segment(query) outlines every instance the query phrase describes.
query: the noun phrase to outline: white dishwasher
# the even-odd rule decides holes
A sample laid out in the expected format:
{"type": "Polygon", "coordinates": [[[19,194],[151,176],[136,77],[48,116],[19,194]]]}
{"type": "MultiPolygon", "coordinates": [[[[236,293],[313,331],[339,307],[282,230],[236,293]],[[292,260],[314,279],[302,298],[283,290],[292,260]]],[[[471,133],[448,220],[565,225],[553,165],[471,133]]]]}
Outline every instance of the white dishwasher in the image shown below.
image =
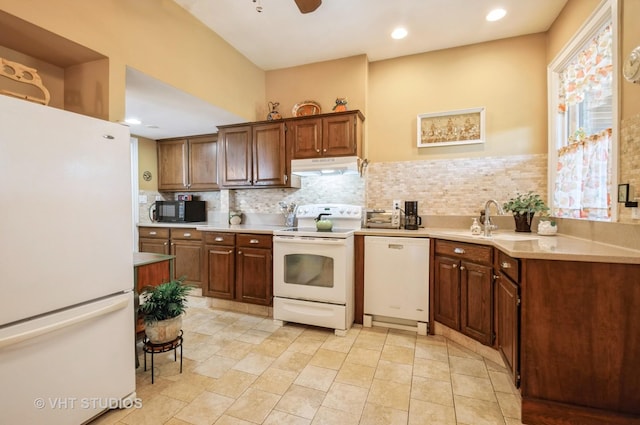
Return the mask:
{"type": "Polygon", "coordinates": [[[396,328],[417,330],[418,334],[426,334],[427,330],[429,299],[429,238],[365,236],[364,281],[364,326],[378,325],[396,328]]]}

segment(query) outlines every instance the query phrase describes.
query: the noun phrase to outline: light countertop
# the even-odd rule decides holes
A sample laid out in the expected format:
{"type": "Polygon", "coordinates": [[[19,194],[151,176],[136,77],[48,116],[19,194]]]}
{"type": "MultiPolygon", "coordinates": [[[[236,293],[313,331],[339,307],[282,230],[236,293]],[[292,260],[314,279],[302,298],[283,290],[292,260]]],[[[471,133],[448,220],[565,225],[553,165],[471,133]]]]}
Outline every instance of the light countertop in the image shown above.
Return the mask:
{"type": "Polygon", "coordinates": [[[171,260],[175,258],[175,256],[162,254],[142,252],[133,252],[133,263],[134,267],[160,262],[168,260],[171,260]]]}
{"type": "MultiPolygon", "coordinates": [[[[417,230],[363,228],[355,232],[356,235],[434,238],[493,246],[513,257],[519,258],[592,262],[603,262],[633,264],[640,264],[640,251],[560,234],[549,236],[540,235],[534,232],[530,233],[520,233],[512,231],[495,231],[492,237],[472,236],[469,229],[424,227],[417,230]]],[[[272,234],[276,230],[287,227],[283,225],[249,224],[232,225],[226,224],[209,224],[201,223],[162,223],[140,224],[138,226],[159,227],[194,228],[200,231],[272,234]]]]}
{"type": "Polygon", "coordinates": [[[494,246],[512,257],[520,258],[573,261],[592,262],[604,262],[634,264],[640,264],[640,251],[559,234],[551,236],[540,235],[534,232],[530,233],[520,233],[512,231],[496,231],[491,238],[471,235],[470,230],[451,228],[421,228],[415,231],[399,229],[363,229],[356,231],[356,235],[415,237],[425,237],[494,246]]]}

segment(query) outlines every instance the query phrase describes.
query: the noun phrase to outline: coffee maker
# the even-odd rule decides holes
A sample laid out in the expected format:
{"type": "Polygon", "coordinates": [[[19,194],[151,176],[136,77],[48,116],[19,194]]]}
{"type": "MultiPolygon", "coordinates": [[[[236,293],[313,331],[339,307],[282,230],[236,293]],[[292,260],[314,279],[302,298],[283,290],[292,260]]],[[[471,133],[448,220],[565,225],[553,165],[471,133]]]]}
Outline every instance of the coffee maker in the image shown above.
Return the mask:
{"type": "Polygon", "coordinates": [[[418,201],[405,201],[404,216],[404,228],[407,230],[417,230],[422,223],[421,218],[418,214],[418,201]]]}

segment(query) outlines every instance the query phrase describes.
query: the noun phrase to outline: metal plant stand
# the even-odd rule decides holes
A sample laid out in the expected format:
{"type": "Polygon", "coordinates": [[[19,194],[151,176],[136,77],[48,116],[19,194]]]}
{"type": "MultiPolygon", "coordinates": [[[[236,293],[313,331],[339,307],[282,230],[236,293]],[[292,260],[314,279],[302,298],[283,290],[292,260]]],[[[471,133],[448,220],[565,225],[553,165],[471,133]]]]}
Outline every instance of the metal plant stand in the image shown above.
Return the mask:
{"type": "Polygon", "coordinates": [[[146,336],[143,339],[144,363],[144,370],[147,371],[147,353],[151,353],[151,369],[152,385],[154,382],[154,355],[160,353],[167,352],[174,349],[174,361],[177,361],[177,348],[180,347],[180,373],[182,373],[183,347],[182,345],[183,341],[183,332],[181,329],[179,336],[175,339],[168,342],[156,344],[150,342],[146,336]]]}

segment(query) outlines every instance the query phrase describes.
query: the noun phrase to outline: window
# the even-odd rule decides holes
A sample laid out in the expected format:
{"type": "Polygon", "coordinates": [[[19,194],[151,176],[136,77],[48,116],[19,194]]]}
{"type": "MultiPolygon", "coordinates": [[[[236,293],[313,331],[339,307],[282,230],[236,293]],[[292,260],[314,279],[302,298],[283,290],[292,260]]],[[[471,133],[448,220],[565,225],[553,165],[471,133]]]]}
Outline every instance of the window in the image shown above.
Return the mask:
{"type": "Polygon", "coordinates": [[[616,0],[608,0],[603,2],[586,24],[551,64],[549,68],[549,126],[550,130],[549,151],[549,198],[552,214],[557,217],[610,221],[615,214],[617,206],[613,189],[616,185],[617,161],[617,79],[616,75],[617,23],[612,17],[616,16],[616,0]]]}

